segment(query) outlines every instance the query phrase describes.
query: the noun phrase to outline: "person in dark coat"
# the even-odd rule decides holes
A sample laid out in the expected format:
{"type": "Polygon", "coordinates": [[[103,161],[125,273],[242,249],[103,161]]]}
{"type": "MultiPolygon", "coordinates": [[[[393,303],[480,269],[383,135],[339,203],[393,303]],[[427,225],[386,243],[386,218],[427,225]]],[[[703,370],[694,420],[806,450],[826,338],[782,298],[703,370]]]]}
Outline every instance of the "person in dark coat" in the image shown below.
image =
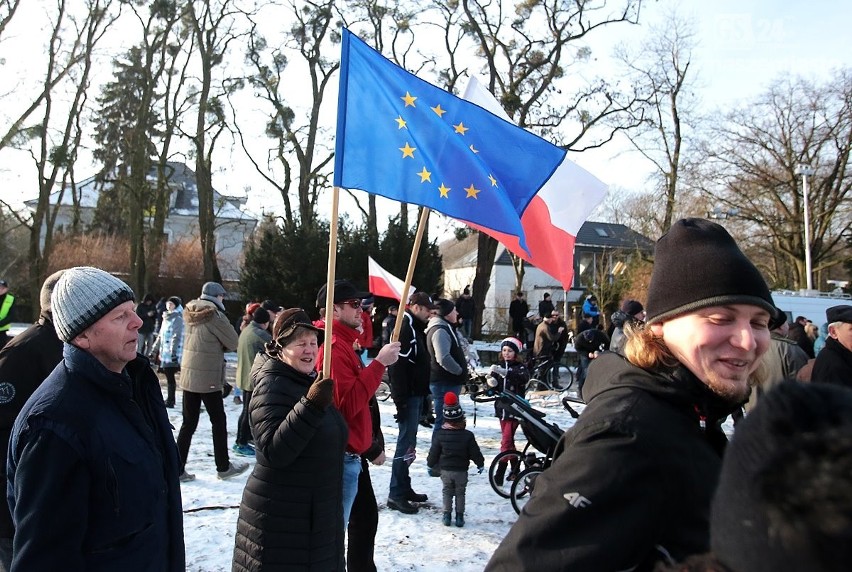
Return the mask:
{"type": "Polygon", "coordinates": [[[538,313],[539,317],[543,319],[551,315],[555,308],[549,293],[544,293],[543,298],[538,305],[538,313]]]}
{"type": "Polygon", "coordinates": [[[473,322],[476,314],[476,304],[470,293],[470,289],[466,286],[460,296],[456,299],[455,304],[458,311],[458,320],[459,328],[463,336],[467,339],[471,339],[472,335],[473,322]]]}
{"type": "Polygon", "coordinates": [[[613,570],[651,571],[658,563],[678,561],[709,550],[710,502],[718,479],[726,438],[720,422],[745,400],[769,345],[769,321],[778,314],[764,278],[722,226],[702,219],[681,219],[657,243],[647,302],[647,326],[628,339],[624,357],[607,351],[591,362],[583,394],[587,405],[582,415],[557,443],[552,464],[535,480],[535,488],[519,517],[486,566],[486,571],[567,570],[574,572],[613,570]]]}
{"type": "Polygon", "coordinates": [[[510,330],[509,334],[517,338],[524,338],[524,320],[529,310],[529,306],[524,297],[524,292],[518,291],[509,306],[510,326],[510,330]]]}
{"type": "Polygon", "coordinates": [[[137,332],[142,321],[134,311],[133,292],[124,282],[101,270],[89,267],[67,268],[51,294],[54,324],[58,337],[64,341],[63,359],[32,395],[17,418],[11,436],[7,466],[7,498],[15,527],[12,571],[57,570],[175,572],[185,570],[182,512],[177,450],[157,378],[147,359],[136,354],[137,332]]]}
{"type": "Polygon", "coordinates": [[[797,316],[793,323],[789,327],[788,337],[797,343],[805,352],[810,359],[815,357],[813,341],[807,333],[805,327],[809,321],[803,316],[797,316]]]}
{"type": "Polygon", "coordinates": [[[812,379],[816,381],[839,384],[852,388],[852,305],[838,305],[827,309],[826,314],[829,325],[828,330],[829,334],[824,347],[815,359],[812,375],[812,379]]]}
{"type": "MultiPolygon", "coordinates": [[[[521,359],[522,345],[518,339],[513,337],[508,337],[501,342],[501,359],[499,363],[492,366],[490,375],[496,381],[495,390],[514,394],[524,397],[530,377],[529,371],[521,359]]],[[[515,434],[519,425],[519,421],[507,404],[498,398],[495,402],[495,415],[499,420],[501,432],[501,439],[500,452],[512,451],[517,450],[514,439],[515,434]]],[[[495,481],[502,486],[506,472],[508,461],[499,464],[495,473],[495,481]]],[[[517,472],[518,468],[517,464],[512,464],[510,476],[517,472]]]]}
{"type": "Polygon", "coordinates": [[[620,309],[613,313],[610,320],[612,327],[612,332],[609,336],[610,340],[609,350],[623,355],[624,348],[626,341],[625,326],[632,326],[634,329],[641,326],[645,318],[645,313],[643,305],[636,300],[625,300],[620,309]]]}
{"type": "Polygon", "coordinates": [[[574,346],[578,357],[577,380],[577,392],[581,397],[584,384],[587,376],[590,363],[600,355],[600,353],[607,350],[609,346],[609,339],[604,331],[597,328],[592,328],[583,331],[576,336],[574,340],[574,346]]]}
{"type": "Polygon", "coordinates": [[[346,567],[347,572],[377,572],[374,559],[375,539],[378,526],[378,507],[369,470],[369,464],[378,466],[384,464],[386,458],[378,402],[374,395],[369,402],[372,423],[373,443],[361,456],[362,468],[358,478],[358,487],[352,507],[347,530],[347,544],[346,567]]]}
{"type": "Polygon", "coordinates": [[[239,510],[232,567],[233,571],[296,570],[344,570],[344,542],[342,498],[343,456],[348,435],[345,421],[333,403],[334,381],[330,378],[320,380],[314,370],[318,352],[318,330],[304,310],[293,308],[282,311],[273,325],[272,340],[256,358],[251,375],[254,385],[249,411],[257,461],[246,484],[239,510]]]}
{"type": "MultiPolygon", "coordinates": [[[[0,441],[2,460],[0,468],[5,483],[7,450],[12,427],[17,416],[31,395],[62,359],[63,342],[57,337],[53,324],[51,300],[51,294],[63,271],[58,271],[47,278],[43,284],[40,293],[40,315],[38,321],[13,338],[11,342],[0,350],[0,441]]],[[[5,502],[0,504],[0,570],[7,570],[11,567],[12,545],[14,530],[8,506],[5,502]]]]}
{"type": "Polygon", "coordinates": [[[426,345],[425,329],[431,310],[438,308],[426,292],[416,292],[410,296],[408,306],[403,316],[399,339],[400,353],[398,361],[387,368],[391,394],[397,412],[395,416],[399,429],[392,467],[388,496],[388,507],[406,514],[417,513],[417,507],[410,503],[428,501],[427,495],[418,493],[413,490],[409,473],[410,458],[416,449],[418,428],[425,397],[429,394],[430,372],[430,355],[426,345]]]}

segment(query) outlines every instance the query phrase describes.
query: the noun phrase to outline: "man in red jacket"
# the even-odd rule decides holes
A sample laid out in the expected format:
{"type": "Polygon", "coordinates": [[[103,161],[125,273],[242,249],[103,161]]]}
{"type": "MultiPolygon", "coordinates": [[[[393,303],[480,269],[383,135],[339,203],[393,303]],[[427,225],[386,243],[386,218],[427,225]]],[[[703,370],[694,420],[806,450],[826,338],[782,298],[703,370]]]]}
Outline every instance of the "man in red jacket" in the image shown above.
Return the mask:
{"type": "MultiPolygon", "coordinates": [[[[361,456],[372,444],[371,414],[369,408],[369,400],[375,393],[387,366],[397,361],[400,347],[399,342],[390,343],[380,349],[377,356],[368,366],[364,366],[354,349],[360,333],[361,321],[361,300],[372,295],[368,292],[361,292],[348,280],[336,280],[334,284],[331,371],[331,377],[335,380],[334,402],[347,423],[349,434],[344,460],[343,494],[344,526],[348,523],[358,484],[358,477],[361,471],[361,456]]],[[[324,356],[324,346],[320,346],[316,369],[321,372],[324,356]]],[[[318,304],[325,302],[327,285],[323,285],[317,296],[318,304]]]]}

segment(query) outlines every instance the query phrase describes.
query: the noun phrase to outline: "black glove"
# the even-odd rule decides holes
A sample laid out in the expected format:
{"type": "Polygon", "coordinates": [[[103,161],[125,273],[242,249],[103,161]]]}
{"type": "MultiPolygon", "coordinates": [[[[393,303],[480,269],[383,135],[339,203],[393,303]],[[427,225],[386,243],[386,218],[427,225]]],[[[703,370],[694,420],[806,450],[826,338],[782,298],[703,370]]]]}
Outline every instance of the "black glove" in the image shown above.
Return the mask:
{"type": "Polygon", "coordinates": [[[319,409],[323,410],[333,402],[334,392],[334,382],[332,378],[324,378],[318,377],[309,388],[307,393],[306,398],[310,403],[319,409]]]}

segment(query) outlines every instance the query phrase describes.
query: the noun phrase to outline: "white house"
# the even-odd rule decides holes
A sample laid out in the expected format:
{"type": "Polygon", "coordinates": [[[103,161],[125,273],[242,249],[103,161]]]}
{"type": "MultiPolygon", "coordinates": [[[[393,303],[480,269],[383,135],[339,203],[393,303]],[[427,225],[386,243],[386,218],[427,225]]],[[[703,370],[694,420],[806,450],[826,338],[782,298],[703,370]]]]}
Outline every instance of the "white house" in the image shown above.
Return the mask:
{"type": "MultiPolygon", "coordinates": [[[[569,307],[580,300],[583,293],[593,286],[596,274],[604,267],[609,274],[617,274],[624,270],[624,260],[637,253],[650,254],[653,250],[653,241],[621,224],[588,221],[583,224],[576,237],[574,252],[574,284],[566,293],[558,281],[540,269],[526,262],[522,288],[531,311],[536,310],[545,292],[551,294],[551,299],[557,307],[564,311],[563,302],[567,299],[569,307]]],[[[482,332],[486,334],[506,332],[509,325],[508,308],[514,294],[515,284],[515,274],[509,250],[499,244],[489,281],[490,286],[484,303],[482,332]]],[[[461,241],[451,239],[439,245],[444,265],[443,283],[445,295],[454,298],[460,294],[465,286],[472,285],[476,272],[478,234],[474,233],[461,241]]]]}
{"type": "MultiPolygon", "coordinates": [[[[216,250],[220,270],[224,281],[239,281],[244,246],[258,224],[258,218],[244,210],[245,198],[224,196],[214,190],[215,228],[216,250]]],[[[198,197],[195,172],[182,162],[168,162],[170,195],[168,212],[164,229],[168,244],[187,239],[197,239],[199,235],[198,214],[198,197]]],[[[95,177],[91,177],[76,185],[75,189],[79,199],[81,223],[85,227],[92,222],[100,193],[113,183],[97,181],[95,177]]],[[[50,195],[50,204],[53,208],[62,197],[56,219],[55,230],[60,230],[71,225],[74,210],[71,190],[66,188],[64,192],[56,191],[50,195]]],[[[149,174],[149,180],[156,180],[156,171],[153,167],[149,174]]],[[[35,210],[36,199],[26,202],[30,209],[35,210]]],[[[42,241],[44,236],[42,228],[42,241]]]]}

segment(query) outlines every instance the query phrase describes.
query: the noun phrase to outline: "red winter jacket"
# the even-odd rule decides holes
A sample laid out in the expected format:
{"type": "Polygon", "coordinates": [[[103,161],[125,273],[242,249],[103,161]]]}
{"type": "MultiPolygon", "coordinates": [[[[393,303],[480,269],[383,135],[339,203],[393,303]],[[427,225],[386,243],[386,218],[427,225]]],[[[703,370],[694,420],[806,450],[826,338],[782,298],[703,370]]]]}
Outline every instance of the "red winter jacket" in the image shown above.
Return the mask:
{"type": "MultiPolygon", "coordinates": [[[[350,453],[362,454],[372,445],[371,416],[369,408],[369,400],[375,394],[386,367],[376,360],[373,361],[365,368],[352,347],[359,335],[358,331],[343,324],[338,320],[334,320],[332,334],[331,376],[335,382],[334,401],[337,408],[343,416],[349,429],[349,437],[346,449],[350,453]]],[[[322,371],[324,346],[320,346],[316,366],[318,371],[322,371]]]]}

